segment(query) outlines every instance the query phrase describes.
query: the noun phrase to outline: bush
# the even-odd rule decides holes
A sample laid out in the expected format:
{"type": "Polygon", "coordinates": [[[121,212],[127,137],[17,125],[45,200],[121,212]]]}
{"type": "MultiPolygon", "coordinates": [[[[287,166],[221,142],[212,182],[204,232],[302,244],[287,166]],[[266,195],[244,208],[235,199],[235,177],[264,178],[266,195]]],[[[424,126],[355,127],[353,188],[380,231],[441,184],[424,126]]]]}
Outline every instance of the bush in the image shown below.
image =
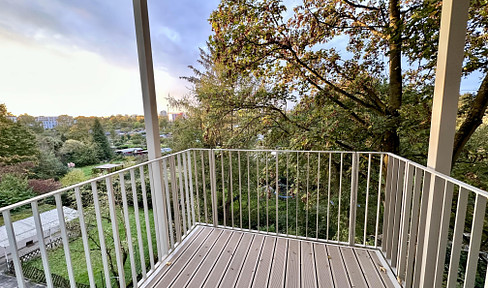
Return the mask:
{"type": "Polygon", "coordinates": [[[48,179],[53,178],[58,179],[63,176],[68,172],[68,168],[57,158],[53,152],[46,152],[42,151],[39,159],[39,163],[33,170],[37,178],[44,179],[48,179]]]}
{"type": "Polygon", "coordinates": [[[80,169],[73,169],[73,170],[67,173],[60,181],[64,188],[65,187],[70,186],[85,181],[86,179],[84,172],[80,169]]]}
{"type": "Polygon", "coordinates": [[[40,195],[53,191],[57,190],[61,188],[61,183],[56,181],[53,179],[42,180],[40,179],[31,179],[27,181],[29,186],[35,194],[40,195]]]}
{"type": "Polygon", "coordinates": [[[10,205],[30,198],[35,196],[32,191],[28,184],[27,178],[18,177],[12,174],[7,174],[2,176],[2,179],[0,183],[0,207],[2,207],[10,205]]]}
{"type": "Polygon", "coordinates": [[[88,145],[76,140],[69,139],[65,142],[63,146],[60,150],[64,163],[72,162],[79,166],[85,166],[98,163],[99,161],[94,145],[88,145]]]}

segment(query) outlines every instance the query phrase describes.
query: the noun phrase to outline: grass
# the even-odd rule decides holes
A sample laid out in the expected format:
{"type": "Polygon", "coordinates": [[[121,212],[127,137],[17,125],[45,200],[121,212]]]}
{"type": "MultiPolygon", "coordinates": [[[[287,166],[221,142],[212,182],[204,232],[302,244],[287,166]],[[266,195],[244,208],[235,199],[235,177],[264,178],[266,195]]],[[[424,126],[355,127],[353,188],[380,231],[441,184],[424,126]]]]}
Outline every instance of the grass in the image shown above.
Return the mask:
{"type": "MultiPolygon", "coordinates": [[[[13,211],[11,212],[11,216],[12,222],[14,222],[20,220],[25,219],[32,216],[32,210],[30,206],[24,206],[26,207],[18,211],[13,211]]],[[[55,205],[45,204],[39,204],[39,211],[40,213],[48,211],[56,208],[55,205]]],[[[4,221],[3,216],[0,216],[0,226],[4,226],[4,221]]]]}
{"type": "MultiPolygon", "coordinates": [[[[82,238],[78,237],[70,242],[69,246],[70,250],[75,279],[77,283],[89,284],[88,274],[82,238]]],[[[89,232],[91,239],[89,240],[90,252],[90,257],[95,280],[97,287],[104,287],[103,272],[103,267],[101,250],[98,245],[99,241],[97,226],[92,226],[89,232]]],[[[48,256],[51,273],[56,274],[68,279],[68,275],[66,261],[63,246],[48,252],[48,256]]],[[[137,234],[135,220],[135,215],[133,207],[129,207],[129,219],[131,230],[136,267],[136,271],[141,271],[139,257],[139,248],[137,244],[137,234]]],[[[113,251],[114,243],[113,243],[111,223],[107,219],[103,219],[102,224],[107,246],[111,251],[110,256],[113,262],[114,267],[116,267],[115,253],[113,251]]],[[[127,247],[126,231],[121,216],[118,221],[120,239],[123,246],[127,247]]],[[[144,253],[148,263],[149,256],[145,226],[142,222],[141,224],[142,234],[144,245],[144,253]]],[[[129,257],[128,256],[124,267],[127,284],[131,278],[131,270],[129,257]]],[[[25,265],[31,265],[39,269],[43,269],[41,257],[25,263],[25,265]]],[[[152,209],[149,213],[151,230],[152,232],[154,228],[152,209]]],[[[153,247],[153,251],[156,251],[155,233],[151,232],[153,247]]],[[[87,223],[94,223],[94,217],[85,214],[87,223]]],[[[144,222],[144,212],[140,208],[140,221],[144,222]]],[[[90,212],[94,214],[94,210],[90,212]]]]}
{"type": "MultiPolygon", "coordinates": [[[[94,172],[93,174],[92,169],[104,163],[99,163],[97,164],[80,167],[77,169],[81,169],[86,177],[88,178],[92,178],[93,175],[94,177],[94,172]]],[[[122,160],[113,160],[115,161],[110,161],[110,163],[115,164],[122,164],[125,162],[122,160]]]]}

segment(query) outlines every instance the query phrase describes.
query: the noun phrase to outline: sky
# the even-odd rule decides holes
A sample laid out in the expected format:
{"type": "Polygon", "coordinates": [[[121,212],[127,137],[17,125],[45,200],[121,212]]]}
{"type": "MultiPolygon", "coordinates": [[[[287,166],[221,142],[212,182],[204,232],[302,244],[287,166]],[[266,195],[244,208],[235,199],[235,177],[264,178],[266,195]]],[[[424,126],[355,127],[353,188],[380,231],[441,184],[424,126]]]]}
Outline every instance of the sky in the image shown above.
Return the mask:
{"type": "MultiPolygon", "coordinates": [[[[25,113],[36,116],[52,116],[64,114],[76,116],[106,116],[118,114],[143,114],[133,13],[132,0],[85,0],[81,1],[65,0],[0,0],[0,103],[5,103],[9,112],[17,115],[25,113]]],[[[180,97],[189,93],[188,83],[178,77],[192,75],[188,65],[195,65],[199,57],[199,47],[205,47],[205,42],[211,33],[211,27],[207,20],[210,14],[218,6],[219,0],[184,0],[172,1],[148,0],[148,4],[153,54],[158,110],[168,110],[166,97],[180,97]]]]}
{"type": "MultiPolygon", "coordinates": [[[[143,114],[133,13],[131,0],[0,0],[0,103],[5,103],[9,112],[18,115],[25,113],[35,116],[54,116],[64,114],[75,116],[106,116],[118,114],[143,114]]],[[[199,57],[199,47],[204,48],[211,32],[211,27],[207,20],[211,12],[218,7],[219,0],[148,0],[158,110],[175,110],[168,107],[166,99],[169,95],[177,98],[189,93],[189,83],[179,77],[192,75],[188,65],[195,65],[199,57]]],[[[468,79],[463,79],[461,92],[471,92],[476,90],[480,82],[478,74],[468,79]]],[[[287,4],[296,4],[297,0],[286,0],[287,4]]]]}

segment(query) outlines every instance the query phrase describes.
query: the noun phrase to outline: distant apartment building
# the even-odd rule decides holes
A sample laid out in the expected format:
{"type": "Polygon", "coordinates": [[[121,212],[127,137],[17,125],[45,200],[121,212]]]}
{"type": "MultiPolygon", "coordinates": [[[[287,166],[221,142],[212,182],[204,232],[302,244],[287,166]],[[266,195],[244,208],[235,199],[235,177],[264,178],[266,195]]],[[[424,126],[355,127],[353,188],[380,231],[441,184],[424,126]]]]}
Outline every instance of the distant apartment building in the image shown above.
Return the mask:
{"type": "Polygon", "coordinates": [[[58,117],[56,116],[39,116],[35,118],[36,120],[36,122],[41,122],[43,126],[44,129],[52,129],[58,125],[57,121],[58,117]]]}
{"type": "Polygon", "coordinates": [[[17,116],[7,116],[6,118],[12,121],[13,122],[17,122],[17,116]]]}
{"type": "Polygon", "coordinates": [[[168,115],[168,120],[171,122],[175,121],[177,119],[181,118],[185,118],[185,113],[181,112],[169,112],[168,115]]]}

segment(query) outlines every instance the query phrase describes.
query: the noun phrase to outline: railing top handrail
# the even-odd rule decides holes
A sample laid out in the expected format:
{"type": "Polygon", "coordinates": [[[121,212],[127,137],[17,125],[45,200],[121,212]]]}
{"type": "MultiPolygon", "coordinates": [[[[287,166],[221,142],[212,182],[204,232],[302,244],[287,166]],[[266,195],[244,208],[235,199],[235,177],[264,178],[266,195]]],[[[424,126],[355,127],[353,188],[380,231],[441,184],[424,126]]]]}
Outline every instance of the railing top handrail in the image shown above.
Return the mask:
{"type": "Polygon", "coordinates": [[[450,176],[444,174],[437,171],[432,168],[419,164],[413,161],[397,155],[392,153],[383,153],[403,161],[411,165],[419,168],[427,172],[454,184],[471,191],[475,193],[485,197],[486,198],[488,198],[488,192],[468,184],[454,178],[450,176]]]}
{"type": "Polygon", "coordinates": [[[274,152],[299,153],[297,152],[306,153],[317,153],[330,154],[328,153],[335,154],[376,154],[374,155],[381,154],[389,154],[386,152],[362,151],[342,151],[320,150],[298,150],[276,149],[243,149],[217,148],[213,149],[207,148],[191,148],[187,150],[196,151],[220,151],[243,152],[274,152]]]}
{"type": "Polygon", "coordinates": [[[3,207],[0,208],[0,213],[20,207],[26,205],[30,204],[33,202],[41,200],[82,186],[95,182],[106,179],[106,178],[138,168],[142,166],[148,165],[152,163],[157,162],[175,155],[189,151],[191,149],[187,149],[163,156],[159,158],[146,161],[114,172],[84,181],[76,184],[53,191],[40,195],[3,207]]]}

